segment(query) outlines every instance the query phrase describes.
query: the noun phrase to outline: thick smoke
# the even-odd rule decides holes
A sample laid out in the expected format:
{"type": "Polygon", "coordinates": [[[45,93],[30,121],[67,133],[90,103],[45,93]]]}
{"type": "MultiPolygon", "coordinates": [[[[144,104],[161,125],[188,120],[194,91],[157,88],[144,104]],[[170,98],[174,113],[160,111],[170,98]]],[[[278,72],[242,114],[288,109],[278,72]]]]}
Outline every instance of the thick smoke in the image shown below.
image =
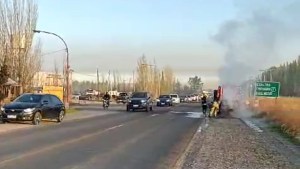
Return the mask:
{"type": "Polygon", "coordinates": [[[261,3],[258,1],[251,1],[251,4],[239,4],[240,10],[245,10],[244,6],[248,6],[249,15],[239,16],[239,18],[245,18],[228,21],[222,24],[217,33],[212,37],[216,42],[225,47],[226,53],[224,57],[224,66],[220,69],[219,76],[221,84],[238,84],[250,78],[250,76],[257,75],[260,69],[265,69],[275,64],[278,64],[284,60],[283,58],[293,54],[297,57],[297,52],[300,52],[299,47],[297,51],[290,51],[297,41],[299,45],[300,29],[300,24],[299,20],[300,16],[300,11],[295,9],[300,9],[300,2],[287,2],[285,3],[277,1],[271,1],[274,3],[261,3]],[[251,10],[251,6],[255,6],[255,8],[251,10]]]}
{"type": "MultiPolygon", "coordinates": [[[[213,36],[213,40],[224,47],[226,51],[224,58],[224,64],[219,73],[219,77],[221,85],[238,85],[247,80],[249,80],[250,76],[255,76],[259,74],[259,70],[268,68],[290,60],[297,57],[300,53],[300,24],[299,20],[300,16],[300,1],[278,1],[274,0],[270,1],[260,1],[252,0],[250,1],[237,1],[238,5],[237,6],[240,10],[238,19],[228,21],[222,24],[217,33],[213,36]]],[[[231,105],[239,98],[236,98],[236,90],[231,88],[224,88],[224,98],[228,100],[231,105]]]]}

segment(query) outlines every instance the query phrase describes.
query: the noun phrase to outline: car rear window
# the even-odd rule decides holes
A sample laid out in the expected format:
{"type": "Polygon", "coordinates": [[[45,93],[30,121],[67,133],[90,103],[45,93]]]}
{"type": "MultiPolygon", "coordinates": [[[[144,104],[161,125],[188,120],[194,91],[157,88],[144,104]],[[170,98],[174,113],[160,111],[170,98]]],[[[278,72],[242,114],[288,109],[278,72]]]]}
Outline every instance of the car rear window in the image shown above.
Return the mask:
{"type": "Polygon", "coordinates": [[[158,98],[170,98],[170,96],[168,95],[162,95],[158,98]]]}
{"type": "Polygon", "coordinates": [[[179,96],[175,95],[169,95],[173,98],[177,98],[179,96]]]}
{"type": "Polygon", "coordinates": [[[147,93],[133,93],[131,97],[134,98],[146,98],[147,97],[147,93]]]}

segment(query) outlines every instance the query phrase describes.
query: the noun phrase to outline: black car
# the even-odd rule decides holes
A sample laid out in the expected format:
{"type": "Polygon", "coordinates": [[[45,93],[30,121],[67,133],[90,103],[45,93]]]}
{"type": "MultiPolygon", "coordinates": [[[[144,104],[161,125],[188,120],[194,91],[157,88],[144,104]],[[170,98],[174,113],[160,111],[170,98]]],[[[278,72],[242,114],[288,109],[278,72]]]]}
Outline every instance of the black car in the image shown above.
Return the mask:
{"type": "Polygon", "coordinates": [[[147,111],[152,111],[153,109],[153,100],[151,98],[150,94],[147,92],[134,92],[128,100],[127,105],[127,111],[134,110],[132,111],[139,109],[143,109],[147,111]]]}
{"type": "Polygon", "coordinates": [[[172,101],[172,97],[169,95],[160,95],[157,101],[157,106],[172,106],[173,105],[172,101]]]}
{"type": "Polygon", "coordinates": [[[51,94],[23,94],[14,100],[13,102],[2,107],[1,114],[2,120],[5,124],[5,122],[14,121],[32,121],[33,124],[36,125],[40,124],[41,120],[44,119],[55,119],[58,121],[56,122],[61,122],[66,114],[65,107],[61,100],[56,96],[51,94]]]}
{"type": "Polygon", "coordinates": [[[185,102],[186,96],[180,96],[180,101],[181,103],[185,102]]]}

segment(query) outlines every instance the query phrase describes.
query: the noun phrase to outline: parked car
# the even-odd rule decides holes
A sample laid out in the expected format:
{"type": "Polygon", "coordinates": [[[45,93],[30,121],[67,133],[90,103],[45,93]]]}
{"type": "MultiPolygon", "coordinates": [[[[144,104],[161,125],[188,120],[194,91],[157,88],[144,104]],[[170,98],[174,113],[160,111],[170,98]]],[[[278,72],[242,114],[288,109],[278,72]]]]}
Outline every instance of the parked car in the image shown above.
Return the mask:
{"type": "Polygon", "coordinates": [[[160,95],[158,99],[157,100],[157,106],[172,106],[173,104],[172,99],[170,95],[160,95]]]}
{"type": "Polygon", "coordinates": [[[133,92],[127,103],[126,109],[127,111],[134,110],[132,111],[139,109],[143,109],[148,112],[153,110],[153,101],[151,97],[150,93],[146,92],[133,92]]]}
{"type": "Polygon", "coordinates": [[[43,120],[41,119],[56,119],[58,123],[59,122],[62,122],[66,114],[65,106],[64,105],[60,99],[56,96],[51,94],[36,94],[26,93],[28,94],[23,94],[17,98],[12,102],[8,104],[7,104],[1,108],[1,112],[2,122],[4,123],[12,121],[32,121],[32,124],[37,125],[43,120]]]}
{"type": "Polygon", "coordinates": [[[180,99],[178,94],[170,94],[171,98],[172,98],[172,102],[174,103],[178,103],[176,104],[180,103],[180,99]]]}

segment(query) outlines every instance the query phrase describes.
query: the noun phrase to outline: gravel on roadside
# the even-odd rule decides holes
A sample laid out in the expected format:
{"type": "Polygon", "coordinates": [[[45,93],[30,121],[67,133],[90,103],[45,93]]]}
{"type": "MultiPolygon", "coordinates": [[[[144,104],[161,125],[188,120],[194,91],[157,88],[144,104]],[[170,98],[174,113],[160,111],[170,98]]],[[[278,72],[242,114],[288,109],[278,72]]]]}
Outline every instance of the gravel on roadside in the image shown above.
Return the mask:
{"type": "Polygon", "coordinates": [[[241,120],[232,118],[233,119],[210,119],[207,128],[201,132],[197,133],[192,142],[192,146],[187,153],[181,168],[184,169],[289,169],[298,168],[288,162],[287,157],[283,156],[273,149],[266,143],[262,140],[261,133],[257,133],[244,124],[241,120]]]}

